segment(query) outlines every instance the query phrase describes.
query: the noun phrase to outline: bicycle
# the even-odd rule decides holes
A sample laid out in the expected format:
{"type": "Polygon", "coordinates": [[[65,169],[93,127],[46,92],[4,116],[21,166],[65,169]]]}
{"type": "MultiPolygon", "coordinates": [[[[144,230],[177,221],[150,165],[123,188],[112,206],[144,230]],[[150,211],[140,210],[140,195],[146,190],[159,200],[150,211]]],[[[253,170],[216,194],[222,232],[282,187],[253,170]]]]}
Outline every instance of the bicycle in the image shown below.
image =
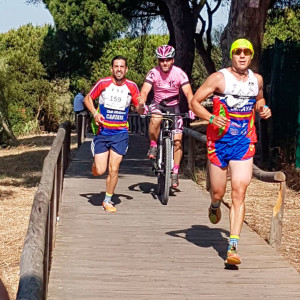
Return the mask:
{"type": "MultiPolygon", "coordinates": [[[[174,164],[174,131],[172,130],[172,126],[174,122],[173,118],[177,116],[181,116],[188,119],[188,113],[171,113],[167,112],[165,113],[161,113],[162,119],[159,137],[157,141],[157,153],[156,158],[153,163],[153,170],[157,176],[158,180],[158,195],[162,204],[167,205],[169,197],[171,185],[171,180],[172,172],[174,164]]],[[[145,116],[152,116],[152,114],[148,114],[145,116]]]]}

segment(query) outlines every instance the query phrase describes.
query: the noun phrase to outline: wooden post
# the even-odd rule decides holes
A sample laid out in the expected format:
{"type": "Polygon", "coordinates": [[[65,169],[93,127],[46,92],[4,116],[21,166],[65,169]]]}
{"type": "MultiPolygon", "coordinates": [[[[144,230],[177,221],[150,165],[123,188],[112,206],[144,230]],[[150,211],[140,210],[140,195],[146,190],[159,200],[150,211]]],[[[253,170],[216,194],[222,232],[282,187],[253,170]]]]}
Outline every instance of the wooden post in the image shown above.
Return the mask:
{"type": "Polygon", "coordinates": [[[191,176],[193,177],[195,170],[195,140],[193,136],[188,136],[188,168],[191,176]]]}
{"type": "Polygon", "coordinates": [[[62,152],[63,170],[63,174],[64,174],[69,164],[70,160],[70,153],[71,135],[71,123],[68,121],[66,121],[66,122],[60,125],[59,130],[61,129],[65,132],[63,141],[62,152]]]}
{"type": "Polygon", "coordinates": [[[80,136],[81,144],[84,142],[86,134],[87,124],[87,114],[83,113],[81,113],[82,117],[81,132],[80,136]]]}
{"type": "Polygon", "coordinates": [[[63,169],[63,153],[64,149],[63,146],[57,162],[57,201],[56,218],[59,214],[59,211],[62,197],[63,181],[63,174],[64,176],[63,169]]]}
{"type": "Polygon", "coordinates": [[[51,222],[51,211],[50,213],[51,207],[51,203],[50,201],[48,205],[48,209],[47,220],[45,230],[45,243],[44,252],[43,271],[43,299],[45,299],[47,294],[48,286],[49,275],[50,265],[50,259],[51,255],[50,250],[51,236],[50,232],[51,222]]]}
{"type": "Polygon", "coordinates": [[[78,149],[81,145],[82,141],[81,137],[82,129],[82,120],[83,116],[80,114],[78,114],[77,117],[77,143],[78,149]]]}
{"type": "Polygon", "coordinates": [[[146,123],[145,130],[145,136],[148,137],[149,135],[149,125],[150,119],[151,118],[147,117],[145,119],[145,125],[146,123]]]}
{"type": "Polygon", "coordinates": [[[142,120],[140,116],[141,115],[137,115],[138,123],[138,127],[136,133],[140,133],[141,135],[142,131],[142,120]]]}
{"type": "Polygon", "coordinates": [[[284,210],[284,203],[286,192],[286,183],[285,181],[280,183],[280,188],[276,204],[273,208],[273,210],[271,222],[271,227],[269,240],[269,244],[273,247],[275,247],[276,251],[279,251],[280,249],[282,233],[283,212],[284,210]]]}

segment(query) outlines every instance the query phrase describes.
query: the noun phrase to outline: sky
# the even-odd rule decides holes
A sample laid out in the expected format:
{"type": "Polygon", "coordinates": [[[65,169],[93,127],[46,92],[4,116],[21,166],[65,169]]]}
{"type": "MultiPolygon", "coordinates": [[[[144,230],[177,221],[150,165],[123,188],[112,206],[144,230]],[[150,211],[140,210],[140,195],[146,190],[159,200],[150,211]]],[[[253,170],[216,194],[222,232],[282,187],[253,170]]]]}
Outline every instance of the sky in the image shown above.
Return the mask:
{"type": "Polygon", "coordinates": [[[49,11],[45,8],[44,4],[35,5],[31,4],[26,4],[25,0],[0,0],[0,34],[8,31],[11,29],[16,29],[23,25],[30,23],[35,26],[38,25],[42,26],[46,24],[53,24],[53,19],[49,11]]]}
{"type": "MultiPolygon", "coordinates": [[[[25,0],[0,0],[0,34],[8,31],[11,29],[16,29],[23,25],[30,23],[35,26],[37,25],[42,26],[46,24],[53,24],[53,19],[51,15],[47,9],[46,9],[44,4],[32,5],[34,4],[26,4],[25,0]]],[[[220,7],[216,16],[213,17],[214,26],[219,24],[223,24],[227,21],[228,15],[228,8],[220,7]]],[[[161,26],[161,24],[154,24],[153,28],[151,33],[165,33],[166,29],[161,26]]]]}

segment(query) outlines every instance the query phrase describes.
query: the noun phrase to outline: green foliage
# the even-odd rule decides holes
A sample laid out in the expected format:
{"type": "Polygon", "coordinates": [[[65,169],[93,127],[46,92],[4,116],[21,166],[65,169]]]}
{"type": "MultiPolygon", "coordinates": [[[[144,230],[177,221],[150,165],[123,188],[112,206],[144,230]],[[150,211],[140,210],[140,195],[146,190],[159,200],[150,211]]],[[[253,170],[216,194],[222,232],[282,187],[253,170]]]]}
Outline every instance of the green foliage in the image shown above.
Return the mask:
{"type": "Polygon", "coordinates": [[[91,63],[96,60],[101,56],[103,46],[106,42],[119,36],[121,32],[127,28],[127,21],[120,15],[114,12],[108,10],[107,5],[103,1],[93,0],[87,0],[83,1],[75,0],[62,1],[58,0],[45,0],[44,2],[47,6],[53,17],[55,24],[55,30],[50,28],[47,36],[43,54],[43,60],[50,75],[58,74],[62,75],[78,73],[79,74],[89,74],[91,63]]]}
{"type": "Polygon", "coordinates": [[[111,75],[110,66],[111,68],[111,60],[117,55],[123,55],[129,60],[127,61],[129,70],[126,77],[135,82],[140,88],[143,83],[147,72],[152,68],[157,65],[157,60],[155,56],[155,49],[160,45],[168,43],[168,36],[153,35],[147,36],[149,35],[134,39],[127,37],[123,39],[118,39],[106,44],[103,50],[103,54],[99,60],[93,64],[92,70],[91,83],[94,84],[98,79],[111,75]]]}
{"type": "Polygon", "coordinates": [[[16,135],[26,134],[38,131],[41,127],[50,130],[56,127],[62,116],[58,101],[59,97],[54,91],[53,87],[56,83],[48,81],[46,71],[40,60],[39,54],[43,46],[44,39],[48,31],[48,27],[34,27],[31,25],[21,26],[18,30],[12,30],[4,34],[0,34],[0,55],[2,58],[2,64],[5,64],[5,82],[0,85],[1,103],[6,103],[6,114],[12,129],[16,135]]]}
{"type": "MultiPolygon", "coordinates": [[[[126,77],[136,82],[139,87],[141,87],[148,71],[152,68],[157,65],[157,60],[155,56],[155,49],[160,45],[168,43],[169,36],[151,35],[147,35],[136,39],[127,37],[123,39],[120,39],[107,43],[104,49],[104,53],[100,59],[93,64],[91,80],[90,84],[93,85],[98,79],[111,75],[110,67],[112,58],[117,55],[122,55],[127,57],[129,70],[126,77]]],[[[204,82],[208,75],[207,71],[199,54],[195,53],[195,59],[193,68],[191,84],[194,91],[204,82]]],[[[212,58],[217,68],[220,69],[222,65],[222,55],[220,47],[214,45],[212,52],[212,58]]]]}
{"type": "Polygon", "coordinates": [[[266,31],[264,35],[263,44],[264,49],[269,46],[274,44],[276,38],[283,41],[287,40],[294,41],[300,41],[300,7],[296,8],[275,9],[271,10],[268,17],[266,25],[266,31]]]}

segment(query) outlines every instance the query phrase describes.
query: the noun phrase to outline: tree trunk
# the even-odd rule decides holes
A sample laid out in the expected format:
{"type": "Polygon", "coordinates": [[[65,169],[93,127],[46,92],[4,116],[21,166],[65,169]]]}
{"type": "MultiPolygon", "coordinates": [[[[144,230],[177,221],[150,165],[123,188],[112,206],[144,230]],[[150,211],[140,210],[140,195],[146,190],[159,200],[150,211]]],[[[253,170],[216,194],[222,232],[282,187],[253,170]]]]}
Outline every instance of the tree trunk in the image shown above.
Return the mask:
{"type": "Polygon", "coordinates": [[[160,2],[159,5],[159,9],[163,16],[168,28],[169,34],[169,40],[168,44],[174,47],[176,46],[175,35],[174,33],[174,29],[171,17],[168,8],[164,2],[160,2]]]}
{"type": "MultiPolygon", "coordinates": [[[[4,132],[5,137],[9,139],[16,140],[16,138],[14,134],[10,128],[7,124],[7,123],[4,119],[3,115],[2,114],[0,110],[0,126],[4,132]]],[[[5,141],[1,140],[0,140],[1,143],[5,141]]],[[[1,133],[1,129],[0,131],[1,133]]]]}
{"type": "Polygon", "coordinates": [[[229,55],[230,47],[233,41],[239,38],[245,38],[252,42],[254,48],[255,54],[250,67],[253,71],[257,72],[258,70],[261,51],[261,48],[267,15],[268,10],[274,1],[270,0],[232,0],[229,16],[228,23],[221,37],[221,41],[223,56],[223,66],[227,68],[230,64],[230,60],[229,55]]]}
{"type": "Polygon", "coordinates": [[[196,48],[200,56],[202,57],[204,65],[209,75],[217,71],[216,70],[216,69],[214,61],[213,61],[211,56],[211,52],[209,52],[205,49],[203,41],[202,36],[198,34],[196,34],[195,37],[196,44],[196,48]]]}
{"type": "Polygon", "coordinates": [[[195,44],[194,43],[194,32],[193,19],[189,5],[189,1],[184,0],[164,0],[164,1],[168,8],[169,12],[173,25],[174,32],[176,53],[176,57],[175,64],[177,65],[185,71],[189,77],[191,76],[194,57],[195,44]]]}

